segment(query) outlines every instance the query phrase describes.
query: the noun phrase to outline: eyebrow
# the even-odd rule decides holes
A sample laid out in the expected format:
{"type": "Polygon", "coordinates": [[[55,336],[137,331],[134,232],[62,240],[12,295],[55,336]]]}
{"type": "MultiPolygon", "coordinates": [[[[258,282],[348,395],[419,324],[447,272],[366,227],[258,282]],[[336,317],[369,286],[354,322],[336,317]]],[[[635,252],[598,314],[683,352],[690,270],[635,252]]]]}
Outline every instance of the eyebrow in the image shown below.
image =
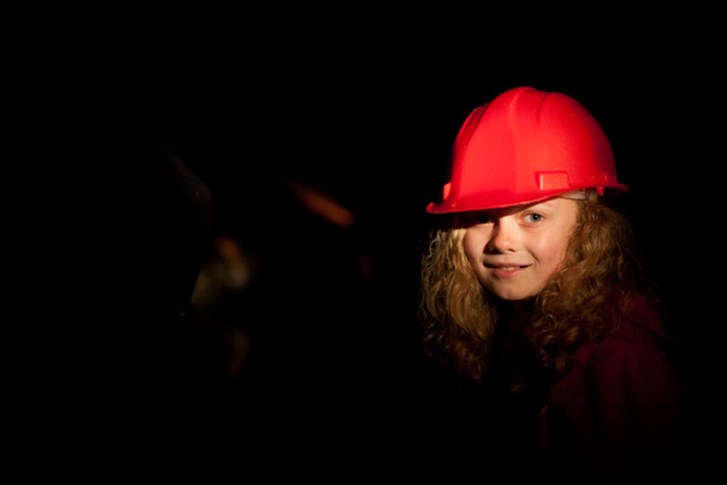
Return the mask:
{"type": "Polygon", "coordinates": [[[556,206],[554,200],[550,199],[551,200],[547,200],[540,202],[528,205],[524,207],[519,211],[517,212],[522,212],[530,210],[536,210],[539,208],[552,208],[556,206]]]}

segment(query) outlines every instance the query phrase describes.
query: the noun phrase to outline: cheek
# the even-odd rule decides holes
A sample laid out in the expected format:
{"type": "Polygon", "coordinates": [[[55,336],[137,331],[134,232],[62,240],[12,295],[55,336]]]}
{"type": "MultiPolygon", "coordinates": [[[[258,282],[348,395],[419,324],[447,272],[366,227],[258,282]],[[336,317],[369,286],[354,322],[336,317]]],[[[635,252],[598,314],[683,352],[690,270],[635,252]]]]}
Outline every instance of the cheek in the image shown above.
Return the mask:
{"type": "Polygon", "coordinates": [[[487,235],[483,234],[481,230],[469,229],[465,233],[462,242],[465,254],[468,260],[471,264],[477,264],[480,260],[484,250],[487,239],[487,235]]]}
{"type": "Polygon", "coordinates": [[[560,265],[565,258],[568,242],[567,238],[557,238],[541,239],[535,246],[531,247],[531,251],[541,263],[553,269],[560,265]]]}

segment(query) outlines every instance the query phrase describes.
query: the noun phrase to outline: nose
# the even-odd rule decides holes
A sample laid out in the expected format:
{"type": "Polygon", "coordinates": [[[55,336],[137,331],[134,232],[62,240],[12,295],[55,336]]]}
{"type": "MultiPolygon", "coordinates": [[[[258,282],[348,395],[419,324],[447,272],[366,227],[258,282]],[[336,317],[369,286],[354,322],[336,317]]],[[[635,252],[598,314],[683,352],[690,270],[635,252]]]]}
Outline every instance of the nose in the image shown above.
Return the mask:
{"type": "Polygon", "coordinates": [[[493,228],[486,250],[492,253],[500,253],[513,252],[517,251],[519,242],[519,229],[516,222],[512,218],[504,217],[494,221],[493,228]]]}

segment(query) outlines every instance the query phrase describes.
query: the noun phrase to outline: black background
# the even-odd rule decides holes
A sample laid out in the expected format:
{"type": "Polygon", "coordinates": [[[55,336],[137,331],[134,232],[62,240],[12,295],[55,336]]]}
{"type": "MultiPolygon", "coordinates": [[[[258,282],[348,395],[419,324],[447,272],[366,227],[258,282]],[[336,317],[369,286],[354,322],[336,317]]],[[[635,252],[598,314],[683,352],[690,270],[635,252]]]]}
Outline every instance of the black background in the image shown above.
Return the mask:
{"type": "MultiPolygon", "coordinates": [[[[520,85],[565,93],[579,100],[600,121],[613,146],[620,180],[631,188],[619,204],[633,222],[644,249],[648,271],[659,284],[676,318],[669,325],[681,342],[693,414],[701,416],[694,429],[708,428],[716,389],[711,351],[721,314],[716,313],[722,251],[718,197],[720,192],[722,85],[716,69],[721,59],[708,13],[657,20],[622,16],[619,22],[596,28],[594,14],[553,23],[534,12],[526,25],[517,14],[463,12],[445,16],[361,12],[329,17],[330,12],[285,10],[274,15],[256,10],[197,17],[194,12],[133,15],[129,23],[109,15],[43,40],[37,54],[23,59],[33,70],[25,116],[38,126],[29,137],[46,142],[54,161],[51,172],[70,176],[60,189],[74,202],[75,222],[63,222],[53,234],[82,235],[70,252],[80,266],[94,266],[94,271],[73,286],[74,314],[92,308],[100,326],[111,311],[93,303],[99,287],[108,286],[114,305],[126,305],[143,315],[145,301],[135,301],[134,283],[143,276],[148,255],[137,255],[114,239],[98,239],[96,225],[106,223],[132,233],[139,229],[133,222],[102,215],[106,204],[122,206],[146,173],[142,165],[107,164],[118,145],[141,133],[165,144],[209,187],[212,201],[211,233],[235,236],[258,260],[265,282],[234,314],[249,319],[255,359],[231,402],[247,412],[282,410],[274,430],[284,426],[310,434],[320,433],[319,424],[345,423],[345,433],[371,435],[372,416],[386,416],[415,426],[423,413],[431,423],[445,423],[446,417],[436,417],[440,400],[424,398],[449,392],[449,383],[422,357],[416,316],[418,262],[431,221],[424,208],[439,197],[448,176],[449,151],[458,128],[469,112],[506,89],[520,85]],[[356,215],[356,226],[350,233],[329,228],[302,212],[281,183],[289,177],[329,194],[356,215]],[[370,258],[371,274],[364,283],[342,270],[362,251],[370,258]],[[127,251],[123,261],[139,262],[125,267],[99,264],[99,256],[111,259],[127,251]],[[50,112],[39,115],[29,107],[38,101],[50,112]],[[80,147],[91,147],[93,156],[77,156],[80,147]],[[99,277],[98,266],[111,269],[99,277]]],[[[55,274],[50,289],[66,295],[68,268],[55,274]]],[[[215,372],[219,370],[214,352],[203,357],[215,372]]],[[[77,352],[82,345],[69,337],[68,347],[77,352]]],[[[120,329],[99,332],[105,341],[120,329]]],[[[56,209],[50,208],[52,224],[59,224],[56,209]]],[[[99,330],[80,340],[92,342],[99,330]]],[[[134,338],[145,339],[143,328],[134,338]]]]}

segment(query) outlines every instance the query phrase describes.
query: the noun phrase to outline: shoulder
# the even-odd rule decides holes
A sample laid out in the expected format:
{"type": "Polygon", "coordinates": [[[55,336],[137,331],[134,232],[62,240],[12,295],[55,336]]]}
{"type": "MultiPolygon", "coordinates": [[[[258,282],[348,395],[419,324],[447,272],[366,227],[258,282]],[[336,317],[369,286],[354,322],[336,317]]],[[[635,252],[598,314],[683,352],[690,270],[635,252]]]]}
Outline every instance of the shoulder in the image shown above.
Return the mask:
{"type": "Polygon", "coordinates": [[[675,386],[677,381],[677,372],[674,359],[673,343],[665,330],[659,314],[646,298],[640,295],[635,295],[625,300],[626,310],[624,316],[614,331],[607,336],[597,340],[584,343],[575,351],[570,368],[559,379],[559,386],[583,385],[584,381],[594,388],[603,388],[605,393],[609,389],[645,386],[671,388],[675,386]]]}
{"type": "Polygon", "coordinates": [[[655,389],[660,388],[665,392],[670,389],[676,390],[678,386],[678,377],[674,359],[674,342],[667,333],[657,310],[641,295],[635,295],[626,300],[627,312],[624,319],[612,334],[600,340],[583,345],[574,355],[574,366],[580,367],[586,378],[606,386],[614,385],[620,387],[630,384],[634,387],[639,387],[655,389]]]}

